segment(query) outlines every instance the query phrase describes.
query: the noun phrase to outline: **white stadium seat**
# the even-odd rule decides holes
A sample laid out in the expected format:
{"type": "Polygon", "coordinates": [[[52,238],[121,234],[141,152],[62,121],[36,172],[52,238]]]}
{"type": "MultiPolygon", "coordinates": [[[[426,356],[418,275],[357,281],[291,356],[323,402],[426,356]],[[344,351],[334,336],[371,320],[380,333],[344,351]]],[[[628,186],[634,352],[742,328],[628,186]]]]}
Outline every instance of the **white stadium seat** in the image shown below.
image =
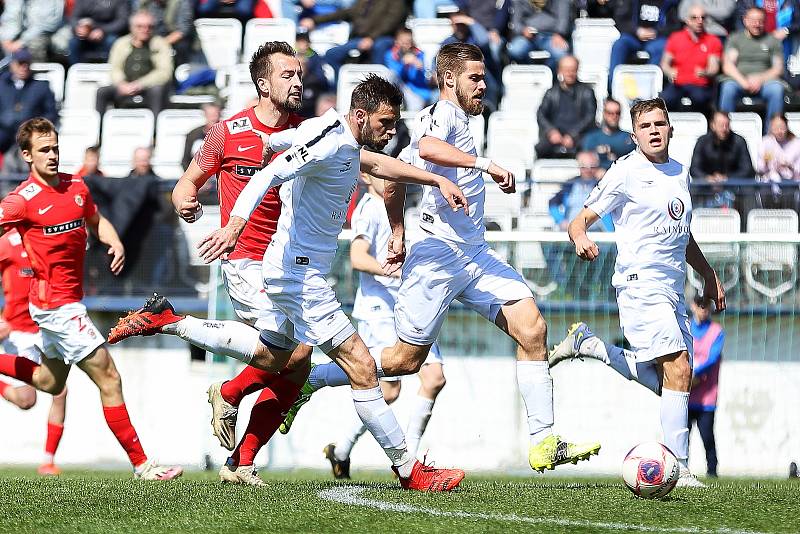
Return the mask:
{"type": "Polygon", "coordinates": [[[100,115],[93,109],[70,109],[61,109],[60,115],[59,136],[60,158],[60,170],[71,173],[79,170],[82,165],[86,148],[93,146],[98,144],[100,127],[100,115]]]}
{"type": "Polygon", "coordinates": [[[572,34],[573,52],[582,65],[594,65],[604,67],[608,71],[610,64],[610,54],[613,43],[619,38],[620,34],[614,25],[612,19],[576,19],[576,27],[572,34]],[[586,24],[587,20],[605,21],[601,24],[586,24]],[[578,20],[583,21],[578,24],[578,20]]]}
{"type": "Polygon", "coordinates": [[[226,110],[223,116],[229,116],[239,112],[242,109],[252,100],[258,97],[256,89],[253,84],[248,64],[237,64],[230,69],[230,74],[227,87],[227,93],[226,110]]]}
{"type": "Polygon", "coordinates": [[[373,73],[390,80],[394,79],[393,73],[386,67],[380,64],[345,64],[340,68],[337,86],[337,110],[341,113],[345,113],[349,110],[352,92],[356,85],[362,81],[368,74],[373,73]]]}
{"type": "Polygon", "coordinates": [[[703,114],[699,113],[670,113],[670,122],[673,128],[673,137],[670,143],[670,154],[673,159],[687,166],[691,165],[691,158],[698,138],[707,133],[708,127],[707,120],[703,114]]]}
{"type": "Polygon", "coordinates": [[[310,41],[312,47],[318,54],[323,55],[332,47],[345,44],[349,39],[351,27],[349,23],[344,21],[337,23],[327,24],[313,30],[309,34],[310,41]]]}
{"type": "Polygon", "coordinates": [[[155,173],[160,177],[166,179],[176,179],[180,177],[183,171],[181,161],[183,156],[186,136],[191,130],[206,123],[203,111],[198,109],[169,109],[160,112],[156,120],[156,141],[152,160],[155,173]]]}
{"type": "Polygon", "coordinates": [[[500,104],[500,110],[530,115],[532,120],[536,121],[535,114],[544,94],[552,85],[553,76],[551,70],[546,65],[509,65],[503,69],[502,78],[505,93],[500,104]]]}
{"type": "Polygon", "coordinates": [[[789,130],[797,136],[800,136],[800,112],[789,112],[785,114],[786,116],[789,130]]]}
{"type": "MultiPolygon", "coordinates": [[[[774,304],[780,296],[794,288],[797,281],[797,245],[790,243],[751,243],[746,245],[745,262],[745,274],[748,285],[757,292],[769,298],[774,304]],[[770,284],[770,278],[778,280],[770,284]],[[759,277],[762,272],[765,276],[759,277]]],[[[752,209],[747,215],[747,232],[753,234],[798,233],[798,214],[794,210],[778,209],[752,209]]]]}
{"type": "MultiPolygon", "coordinates": [[[[694,235],[741,234],[740,215],[736,210],[720,208],[698,208],[693,210],[692,215],[691,230],[694,235]]],[[[710,263],[716,263],[717,271],[724,288],[728,290],[732,288],[737,284],[739,275],[739,253],[740,247],[738,243],[704,243],[699,246],[710,263]]],[[[692,286],[701,291],[704,284],[693,269],[689,269],[688,278],[692,286]]]]}
{"type": "Polygon", "coordinates": [[[68,71],[66,79],[65,96],[63,107],[71,109],[90,110],[96,110],[96,94],[99,87],[111,85],[110,72],[110,66],[106,64],[87,64],[79,63],[72,66],[68,71]]]}
{"type": "Polygon", "coordinates": [[[115,177],[126,176],[131,169],[132,158],[134,150],[141,147],[149,147],[152,143],[154,128],[154,119],[152,111],[148,109],[110,109],[103,117],[102,140],[100,154],[100,168],[109,176],[115,177]]]}
{"type": "Polygon", "coordinates": [[[636,100],[650,99],[658,96],[662,89],[663,83],[663,73],[657,65],[618,65],[614,70],[611,90],[613,98],[620,102],[622,107],[621,126],[624,130],[630,131],[630,117],[629,112],[630,108],[636,100]]]}
{"type": "Polygon", "coordinates": [[[512,112],[499,111],[490,114],[487,137],[487,155],[502,164],[503,161],[511,161],[524,160],[526,168],[532,168],[533,163],[534,147],[538,140],[538,125],[535,119],[512,112]]]}
{"type": "Polygon", "coordinates": [[[608,70],[606,66],[590,65],[579,65],[578,77],[579,81],[591,85],[594,92],[597,103],[596,118],[598,123],[602,122],[602,112],[603,104],[608,95],[608,70]]]}
{"type": "Polygon", "coordinates": [[[242,25],[238,20],[230,18],[201,18],[194,21],[196,32],[208,64],[213,69],[223,69],[231,67],[237,63],[241,51],[242,35],[242,25]]]}
{"type": "Polygon", "coordinates": [[[246,23],[244,35],[244,49],[242,57],[242,63],[249,63],[250,59],[255,52],[264,42],[271,41],[284,41],[293,47],[295,46],[296,29],[295,24],[291,19],[281,18],[274,19],[253,18],[246,23]]]}
{"type": "Polygon", "coordinates": [[[754,167],[757,166],[758,153],[761,145],[762,137],[762,122],[761,118],[757,113],[749,112],[735,112],[729,114],[730,118],[730,126],[731,130],[743,137],[746,141],[754,167]]]}
{"type": "Polygon", "coordinates": [[[534,162],[532,174],[532,180],[536,182],[559,183],[564,182],[579,175],[580,171],[577,160],[573,159],[539,159],[534,162]]]}
{"type": "Polygon", "coordinates": [[[32,63],[31,68],[34,79],[39,80],[47,81],[55,97],[56,103],[61,103],[64,97],[65,75],[64,67],[58,63],[32,63]]]}
{"type": "Polygon", "coordinates": [[[452,27],[449,19],[443,18],[423,19],[413,19],[408,22],[408,27],[412,30],[413,39],[417,47],[421,48],[426,45],[440,45],[444,40],[452,35],[452,27]]]}

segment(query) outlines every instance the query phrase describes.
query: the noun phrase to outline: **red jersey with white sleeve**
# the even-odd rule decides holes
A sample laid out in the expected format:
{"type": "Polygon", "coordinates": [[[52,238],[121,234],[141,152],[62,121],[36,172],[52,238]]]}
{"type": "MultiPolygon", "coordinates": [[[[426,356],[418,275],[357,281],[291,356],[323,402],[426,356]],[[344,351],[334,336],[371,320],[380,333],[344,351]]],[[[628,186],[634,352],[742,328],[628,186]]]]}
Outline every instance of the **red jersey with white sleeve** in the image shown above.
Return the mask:
{"type": "Polygon", "coordinates": [[[54,309],[66,304],[78,302],[83,298],[83,271],[87,240],[86,219],[94,216],[98,210],[87,187],[81,177],[58,173],[59,183],[53,187],[31,175],[0,203],[0,225],[7,229],[17,228],[33,269],[34,279],[30,286],[29,302],[40,309],[54,309]]]}
{"type": "MultiPolygon", "coordinates": [[[[256,117],[255,108],[249,108],[213,126],[209,131],[202,147],[195,156],[195,161],[204,173],[217,173],[222,227],[227,224],[232,209],[239,195],[254,174],[262,168],[263,141],[255,130],[268,134],[296,127],[304,118],[291,113],[286,124],[277,128],[264,125],[256,117]]],[[[269,190],[250,218],[233,251],[228,255],[228,259],[240,259],[244,258],[261,261],[268,245],[276,229],[281,206],[278,186],[269,190]]]]}
{"type": "Polygon", "coordinates": [[[31,283],[34,275],[27,253],[23,246],[20,234],[14,229],[0,236],[0,271],[2,275],[2,282],[4,298],[3,318],[13,331],[36,333],[39,329],[31,317],[29,312],[28,301],[31,283]]]}

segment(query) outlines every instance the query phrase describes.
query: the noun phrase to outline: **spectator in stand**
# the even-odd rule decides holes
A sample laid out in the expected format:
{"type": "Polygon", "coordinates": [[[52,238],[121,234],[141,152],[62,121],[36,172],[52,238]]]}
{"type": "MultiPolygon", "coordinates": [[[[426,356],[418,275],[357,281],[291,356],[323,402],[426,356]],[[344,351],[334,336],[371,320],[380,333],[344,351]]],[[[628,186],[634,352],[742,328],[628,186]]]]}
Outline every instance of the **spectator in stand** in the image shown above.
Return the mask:
{"type": "Polygon", "coordinates": [[[156,23],[155,34],[165,38],[174,51],[174,65],[179,65],[187,62],[190,56],[192,43],[194,12],[194,0],[133,0],[136,11],[147,10],[154,16],[156,23]]]}
{"type": "Polygon", "coordinates": [[[182,160],[182,165],[184,169],[188,168],[194,155],[198,152],[203,145],[206,135],[212,126],[220,121],[221,115],[221,108],[219,104],[215,103],[202,104],[202,108],[205,118],[205,124],[190,131],[187,135],[185,141],[184,152],[182,160]]]}
{"type": "Polygon", "coordinates": [[[786,117],[782,113],[772,117],[769,123],[769,133],[763,137],[758,156],[758,172],[764,181],[771,182],[794,181],[800,180],[800,141],[788,128],[786,117]]]}
{"type": "Polygon", "coordinates": [[[72,16],[73,34],[69,43],[69,60],[70,64],[92,61],[104,62],[108,59],[109,51],[116,40],[125,33],[130,13],[129,0],[75,0],[72,16]]]}
{"type": "Polygon", "coordinates": [[[197,0],[195,8],[197,18],[208,17],[216,17],[225,18],[227,17],[236,18],[243,23],[253,17],[255,7],[255,0],[197,0]]]}
{"type": "Polygon", "coordinates": [[[779,41],[764,31],[765,12],[759,8],[750,8],[746,13],[743,20],[745,29],[732,35],[726,45],[723,61],[723,72],[725,76],[720,83],[720,109],[729,112],[735,111],[738,99],[744,95],[761,96],[766,102],[767,118],[783,112],[784,85],[781,79],[784,67],[782,47],[779,41]]]}
{"type": "MultiPolygon", "coordinates": [[[[594,189],[602,177],[604,171],[600,166],[597,154],[589,151],[582,151],[577,154],[577,159],[579,167],[579,176],[566,181],[560,191],[549,200],[549,211],[557,227],[562,231],[566,231],[569,224],[583,209],[590,192],[594,189]]],[[[610,213],[605,216],[592,227],[592,231],[613,231],[614,228],[610,213]]]]}
{"type": "Polygon", "coordinates": [[[635,0],[625,1],[619,0],[614,3],[614,18],[616,26],[621,35],[613,44],[610,57],[609,88],[612,84],[614,69],[619,65],[626,63],[636,52],[646,51],[649,55],[648,63],[659,66],[667,37],[672,33],[680,29],[681,23],[678,17],[677,0],[635,0]]]}
{"type": "Polygon", "coordinates": [[[34,61],[42,62],[47,61],[51,36],[63,25],[63,12],[64,4],[63,0],[5,0],[5,6],[0,17],[0,43],[5,54],[11,54],[23,48],[27,48],[33,57],[34,61]]]}
{"type": "Polygon", "coordinates": [[[681,0],[678,11],[681,20],[686,20],[692,7],[697,6],[701,7],[705,13],[705,31],[710,34],[718,37],[722,40],[725,40],[729,34],[735,30],[737,21],[737,0],[681,0]]]}
{"type": "Polygon", "coordinates": [[[609,97],[604,102],[602,120],[600,127],[587,133],[581,143],[581,150],[592,152],[598,155],[601,169],[608,170],[616,159],[632,151],[635,147],[631,134],[620,129],[619,124],[621,116],[621,106],[619,102],[609,97]]]}
{"type": "Polygon", "coordinates": [[[705,27],[706,13],[702,7],[695,5],[690,8],[685,19],[686,27],[682,30],[674,33],[668,38],[661,62],[661,69],[669,82],[662,92],[661,97],[665,102],[669,110],[680,109],[683,98],[689,98],[691,102],[690,110],[702,112],[707,115],[710,111],[713,93],[712,82],[720,69],[722,50],[722,45],[719,38],[706,32],[705,27]]]}
{"type": "Polygon", "coordinates": [[[565,56],[558,62],[558,83],[546,91],[537,112],[540,140],[535,149],[538,158],[557,158],[574,157],[585,133],[595,127],[596,101],[592,87],[577,80],[578,60],[573,56],[565,56]]]}
{"type": "Polygon", "coordinates": [[[301,33],[296,36],[295,47],[297,51],[297,57],[300,61],[303,72],[303,95],[301,108],[298,114],[304,117],[309,118],[314,117],[315,104],[320,95],[331,91],[330,83],[324,69],[325,63],[323,59],[317,52],[312,49],[308,33],[301,33]]]}
{"type": "Polygon", "coordinates": [[[530,63],[529,53],[536,50],[548,51],[550,55],[548,62],[551,68],[555,68],[559,60],[569,53],[569,45],[568,41],[572,23],[571,2],[562,0],[512,0],[511,7],[511,28],[513,36],[507,47],[508,54],[512,61],[519,63],[530,63]]]}
{"type": "Polygon", "coordinates": [[[87,148],[85,151],[84,161],[80,169],[74,174],[83,178],[90,176],[104,176],[103,172],[99,169],[99,147],[95,145],[87,148]]]}
{"type": "Polygon", "coordinates": [[[58,118],[54,96],[47,82],[33,79],[31,70],[32,54],[25,48],[20,48],[12,54],[8,71],[0,75],[0,153],[5,153],[16,144],[16,132],[22,123],[37,116],[44,117],[52,122],[56,122],[58,118]]]}
{"type": "Polygon", "coordinates": [[[293,20],[296,24],[299,19],[325,15],[332,13],[340,9],[349,7],[353,4],[353,0],[281,0],[281,17],[293,20]]]}
{"type": "Polygon", "coordinates": [[[403,26],[408,15],[408,4],[403,0],[357,0],[351,7],[341,9],[327,15],[301,19],[299,25],[309,31],[313,30],[317,25],[322,23],[343,20],[350,22],[351,26],[350,40],[346,43],[329,49],[325,55],[326,62],[332,66],[338,78],[338,71],[348,58],[360,55],[365,62],[381,64],[387,51],[393,44],[393,36],[398,29],[403,26]]]}
{"type": "Polygon", "coordinates": [[[148,11],[138,11],[130,18],[130,34],[119,38],[113,45],[109,58],[112,85],[99,88],[97,95],[97,111],[102,116],[110,104],[116,107],[148,107],[157,116],[165,104],[169,86],[174,71],[171,47],[165,38],[153,35],[156,20],[148,11]]]}
{"type": "Polygon", "coordinates": [[[708,477],[717,477],[717,457],[714,432],[714,422],[717,403],[719,373],[725,336],[725,332],[720,324],[711,320],[711,303],[706,301],[699,293],[691,303],[692,320],[690,326],[693,343],[693,371],[692,384],[688,404],[689,428],[695,423],[698,429],[706,452],[707,472],[708,477]]]}
{"type": "Polygon", "coordinates": [[[764,10],[765,19],[764,24],[764,32],[771,35],[782,44],[783,55],[786,60],[794,52],[793,48],[798,44],[794,41],[800,33],[800,3],[796,0],[739,0],[738,9],[741,18],[745,16],[748,10],[754,7],[764,10]]]}
{"type": "Polygon", "coordinates": [[[500,78],[501,52],[508,36],[511,0],[486,1],[482,0],[455,0],[457,11],[471,18],[488,31],[490,54],[483,53],[486,57],[490,57],[497,71],[493,73],[498,80],[500,78]]]}
{"type": "Polygon", "coordinates": [[[578,15],[582,17],[584,16],[588,18],[613,18],[613,8],[614,0],[575,0],[575,5],[578,11],[578,15]]]}
{"type": "Polygon", "coordinates": [[[718,183],[723,183],[730,179],[754,179],[755,175],[750,154],[745,139],[730,130],[730,120],[727,112],[715,111],[709,124],[711,130],[699,138],[695,146],[691,160],[690,171],[691,178],[718,183]]]}
{"type": "Polygon", "coordinates": [[[386,52],[383,64],[393,72],[402,86],[404,98],[405,109],[409,111],[419,111],[430,103],[433,95],[433,90],[426,72],[424,53],[415,46],[411,30],[403,27],[396,32],[394,46],[386,52]]]}

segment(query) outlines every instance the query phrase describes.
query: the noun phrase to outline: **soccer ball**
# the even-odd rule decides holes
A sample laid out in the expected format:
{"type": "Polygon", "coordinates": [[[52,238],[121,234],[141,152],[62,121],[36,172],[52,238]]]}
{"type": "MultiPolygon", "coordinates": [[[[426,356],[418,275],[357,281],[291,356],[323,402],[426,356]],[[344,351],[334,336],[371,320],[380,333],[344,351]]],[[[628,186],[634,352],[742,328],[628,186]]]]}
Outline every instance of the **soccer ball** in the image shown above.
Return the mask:
{"type": "Polygon", "coordinates": [[[639,444],[629,451],[624,460],[622,468],[623,479],[626,485],[636,496],[644,498],[664,498],[675,486],[679,477],[679,464],[674,454],[665,446],[660,443],[653,441],[639,444]]]}

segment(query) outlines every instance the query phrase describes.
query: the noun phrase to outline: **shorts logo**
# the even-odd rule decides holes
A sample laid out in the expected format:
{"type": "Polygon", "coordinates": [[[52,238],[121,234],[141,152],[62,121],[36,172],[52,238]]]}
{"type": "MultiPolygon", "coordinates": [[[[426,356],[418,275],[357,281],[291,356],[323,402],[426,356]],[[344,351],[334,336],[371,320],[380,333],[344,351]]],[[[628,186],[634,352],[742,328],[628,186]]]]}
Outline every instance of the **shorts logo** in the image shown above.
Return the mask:
{"type": "Polygon", "coordinates": [[[235,165],[235,174],[245,177],[251,177],[257,172],[262,169],[259,167],[239,165],[235,165]]]}
{"type": "Polygon", "coordinates": [[[298,265],[309,265],[310,261],[308,257],[301,256],[297,256],[295,259],[295,263],[298,265]]]}
{"type": "Polygon", "coordinates": [[[232,120],[227,123],[227,126],[231,135],[242,133],[253,129],[249,119],[250,118],[244,117],[238,119],[232,120]]]}
{"type": "Polygon", "coordinates": [[[51,235],[63,233],[74,230],[80,228],[84,226],[84,219],[82,218],[76,220],[51,226],[46,226],[43,230],[45,235],[51,235]]]}
{"type": "Polygon", "coordinates": [[[685,206],[683,201],[680,198],[676,197],[669,202],[668,207],[668,213],[673,220],[679,221],[682,219],[685,212],[685,206]]]}
{"type": "Polygon", "coordinates": [[[76,204],[80,207],[81,207],[84,205],[84,201],[82,197],[79,195],[75,195],[74,200],[76,204]]]}
{"type": "Polygon", "coordinates": [[[434,217],[431,215],[427,213],[422,213],[421,216],[423,222],[432,224],[433,222],[434,224],[434,217]]]}
{"type": "Polygon", "coordinates": [[[632,274],[627,276],[627,281],[638,281],[638,274],[632,274]]]}
{"type": "Polygon", "coordinates": [[[18,193],[26,200],[30,200],[40,192],[43,190],[38,184],[32,183],[27,186],[18,193]]]}

